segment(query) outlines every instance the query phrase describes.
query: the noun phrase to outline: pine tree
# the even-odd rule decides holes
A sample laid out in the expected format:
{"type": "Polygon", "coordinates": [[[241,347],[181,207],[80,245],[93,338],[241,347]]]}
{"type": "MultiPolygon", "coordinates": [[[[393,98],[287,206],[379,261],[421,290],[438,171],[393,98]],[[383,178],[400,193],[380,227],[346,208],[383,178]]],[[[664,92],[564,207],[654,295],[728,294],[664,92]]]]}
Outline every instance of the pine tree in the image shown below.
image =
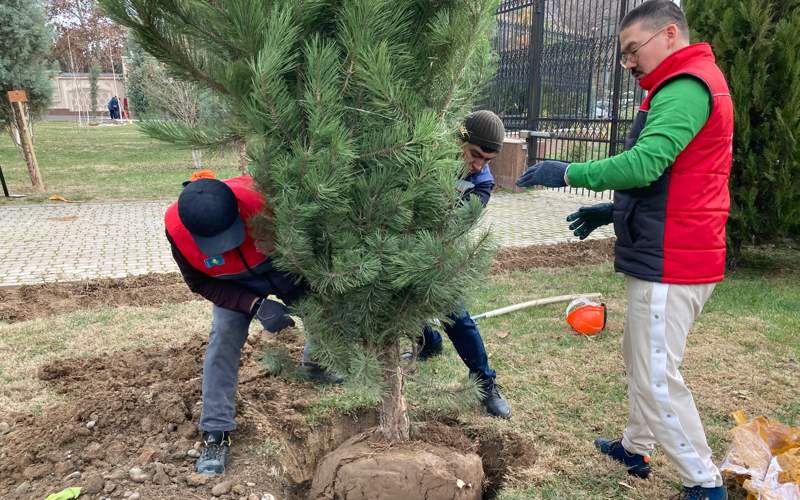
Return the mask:
{"type": "Polygon", "coordinates": [[[734,263],[744,244],[773,242],[782,238],[800,235],[800,84],[800,37],[800,0],[743,0],[735,3],[724,0],[686,0],[685,6],[694,41],[705,40],[711,42],[719,64],[729,81],[735,114],[734,159],[730,184],[732,199],[731,219],[728,225],[729,244],[734,263]]]}
{"type": "Polygon", "coordinates": [[[10,0],[0,3],[0,129],[15,127],[14,113],[5,95],[10,90],[26,90],[28,97],[31,115],[38,116],[46,110],[50,100],[52,90],[48,75],[46,59],[49,53],[50,35],[45,25],[43,8],[39,1],[23,0],[10,0]]]}
{"type": "Polygon", "coordinates": [[[181,144],[211,146],[226,143],[233,136],[245,137],[258,185],[267,197],[273,216],[261,220],[263,244],[273,248],[276,265],[308,281],[312,293],[297,307],[317,360],[367,386],[383,380],[381,428],[390,441],[409,438],[399,354],[400,340],[418,335],[424,320],[444,317],[454,310],[468,285],[483,273],[490,254],[488,235],[475,229],[482,208],[477,200],[461,204],[453,187],[463,168],[455,132],[488,74],[491,62],[488,38],[497,0],[111,0],[100,0],[110,16],[131,29],[140,44],[178,76],[213,90],[226,102],[234,119],[213,128],[192,128],[165,122],[147,124],[149,134],[181,144]]]}

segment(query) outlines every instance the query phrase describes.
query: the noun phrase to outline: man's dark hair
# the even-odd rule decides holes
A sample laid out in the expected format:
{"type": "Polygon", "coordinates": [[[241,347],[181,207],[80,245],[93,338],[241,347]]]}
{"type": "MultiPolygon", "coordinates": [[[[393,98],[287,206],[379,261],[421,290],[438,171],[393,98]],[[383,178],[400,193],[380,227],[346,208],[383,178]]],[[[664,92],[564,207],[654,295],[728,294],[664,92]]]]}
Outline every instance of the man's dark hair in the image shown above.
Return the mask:
{"type": "Polygon", "coordinates": [[[690,34],[687,20],[682,10],[672,0],[648,0],[640,5],[628,12],[621,22],[619,29],[620,32],[634,24],[641,22],[644,29],[650,31],[655,31],[674,22],[682,34],[688,38],[690,34]]]}

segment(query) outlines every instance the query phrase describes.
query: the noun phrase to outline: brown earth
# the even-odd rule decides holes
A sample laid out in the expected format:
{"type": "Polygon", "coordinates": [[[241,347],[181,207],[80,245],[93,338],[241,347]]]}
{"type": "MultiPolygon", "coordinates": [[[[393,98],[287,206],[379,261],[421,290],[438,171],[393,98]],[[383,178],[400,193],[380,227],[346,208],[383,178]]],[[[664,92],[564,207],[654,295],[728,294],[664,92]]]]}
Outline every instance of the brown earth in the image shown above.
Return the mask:
{"type": "Polygon", "coordinates": [[[464,452],[453,447],[417,441],[391,446],[385,444],[379,431],[355,436],[324,457],[317,468],[308,498],[316,500],[336,499],[347,500],[398,500],[415,499],[438,500],[480,500],[482,496],[483,470],[481,458],[473,452],[464,452]]]}
{"type": "Polygon", "coordinates": [[[519,271],[524,271],[536,268],[560,268],[578,265],[585,265],[598,264],[613,259],[615,238],[606,238],[608,239],[568,242],[550,245],[534,245],[523,247],[509,247],[500,249],[497,253],[491,268],[492,273],[519,271]]]}
{"type": "Polygon", "coordinates": [[[66,283],[53,283],[4,288],[0,288],[0,321],[15,322],[91,308],[106,306],[155,306],[164,304],[184,302],[198,298],[187,287],[178,273],[160,274],[153,273],[120,279],[100,279],[66,283]]]}
{"type": "MultiPolygon", "coordinates": [[[[311,385],[298,381],[266,376],[257,359],[265,341],[288,346],[292,355],[298,358],[303,347],[296,334],[286,330],[275,339],[267,340],[262,336],[251,336],[243,350],[238,396],[237,423],[232,464],[224,477],[211,480],[193,473],[194,456],[200,445],[195,423],[199,420],[200,380],[205,341],[200,335],[175,349],[143,349],[96,358],[63,360],[40,367],[39,378],[67,400],[45,409],[39,414],[0,414],[0,421],[10,426],[0,430],[0,498],[40,499],[70,486],[83,486],[82,498],[141,498],[192,498],[253,499],[270,492],[278,498],[305,498],[319,460],[346,440],[378,425],[374,411],[365,410],[355,415],[336,415],[320,420],[312,427],[303,412],[320,396],[311,385]]],[[[481,487],[491,494],[512,468],[533,465],[532,445],[522,436],[471,429],[453,421],[445,423],[418,422],[414,435],[418,441],[410,449],[427,449],[430,443],[481,454],[487,479],[481,487]]]]}

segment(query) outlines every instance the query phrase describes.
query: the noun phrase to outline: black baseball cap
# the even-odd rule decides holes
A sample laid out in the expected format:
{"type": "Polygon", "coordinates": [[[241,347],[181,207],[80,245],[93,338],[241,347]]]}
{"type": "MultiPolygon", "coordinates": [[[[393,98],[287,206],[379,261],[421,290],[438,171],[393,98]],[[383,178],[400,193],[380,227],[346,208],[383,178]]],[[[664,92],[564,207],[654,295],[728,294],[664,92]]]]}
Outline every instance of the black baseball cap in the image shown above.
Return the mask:
{"type": "Polygon", "coordinates": [[[206,255],[211,256],[220,255],[241,245],[245,239],[245,226],[239,214],[238,205],[235,195],[229,186],[217,179],[200,179],[187,184],[178,198],[178,213],[181,221],[188,230],[201,251],[206,255]]]}

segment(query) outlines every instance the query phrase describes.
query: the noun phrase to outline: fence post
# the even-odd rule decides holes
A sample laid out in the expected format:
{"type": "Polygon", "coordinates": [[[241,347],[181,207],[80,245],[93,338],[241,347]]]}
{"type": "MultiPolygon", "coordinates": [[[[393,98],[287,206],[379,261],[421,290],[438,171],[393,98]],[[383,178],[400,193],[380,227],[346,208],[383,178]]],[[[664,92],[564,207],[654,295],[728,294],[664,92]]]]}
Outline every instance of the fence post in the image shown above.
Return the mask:
{"type": "MultiPolygon", "coordinates": [[[[609,148],[609,156],[613,156],[617,154],[617,138],[619,126],[619,108],[621,98],[620,94],[621,90],[621,79],[624,68],[616,62],[621,59],[621,49],[618,36],[616,38],[616,47],[614,64],[613,87],[611,103],[611,124],[609,148]]],[[[620,0],[620,7],[618,20],[618,24],[621,22],[627,12],[627,0],[620,0]]]]}
{"type": "MultiPolygon", "coordinates": [[[[546,0],[536,0],[534,8],[534,18],[531,24],[529,44],[528,43],[529,61],[531,70],[528,94],[527,129],[531,131],[538,131],[541,111],[541,90],[542,86],[541,67],[543,49],[546,0]]],[[[528,136],[528,164],[535,162],[538,155],[538,139],[534,134],[528,136]]]]}

